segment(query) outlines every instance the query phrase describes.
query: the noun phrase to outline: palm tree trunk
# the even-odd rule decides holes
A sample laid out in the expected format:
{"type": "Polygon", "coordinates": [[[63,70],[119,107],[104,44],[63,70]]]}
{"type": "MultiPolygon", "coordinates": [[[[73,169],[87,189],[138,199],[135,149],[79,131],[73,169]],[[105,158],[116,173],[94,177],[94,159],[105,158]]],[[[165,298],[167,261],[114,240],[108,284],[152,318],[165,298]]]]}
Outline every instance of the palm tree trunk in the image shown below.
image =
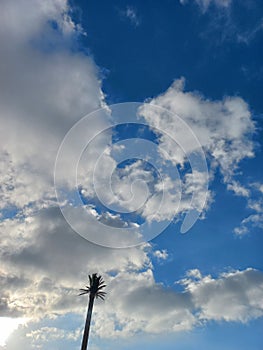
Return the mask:
{"type": "Polygon", "coordinates": [[[87,314],[85,326],[82,343],[81,350],[86,350],[87,348],[89,335],[90,327],[92,312],[94,301],[95,296],[91,294],[90,294],[89,298],[89,302],[87,314]]]}

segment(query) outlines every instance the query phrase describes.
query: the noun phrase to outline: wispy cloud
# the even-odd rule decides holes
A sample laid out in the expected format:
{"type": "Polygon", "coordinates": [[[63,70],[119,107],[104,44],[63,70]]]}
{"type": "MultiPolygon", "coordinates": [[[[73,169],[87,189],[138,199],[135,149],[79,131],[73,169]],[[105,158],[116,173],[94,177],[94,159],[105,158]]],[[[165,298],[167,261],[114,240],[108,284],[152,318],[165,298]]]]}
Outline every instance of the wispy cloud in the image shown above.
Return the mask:
{"type": "Polygon", "coordinates": [[[252,228],[258,228],[262,229],[263,227],[263,211],[262,188],[262,184],[256,184],[256,186],[251,185],[250,191],[253,191],[251,196],[248,199],[247,207],[250,212],[250,214],[242,220],[239,226],[238,226],[234,229],[234,233],[239,236],[242,236],[249,233],[249,231],[250,233],[252,228]]]}
{"type": "MultiPolygon", "coordinates": [[[[211,16],[208,32],[210,34],[214,32],[216,33],[214,44],[221,44],[226,41],[234,41],[241,44],[250,45],[251,43],[263,29],[263,21],[260,9],[260,0],[256,0],[253,2],[249,2],[245,1],[240,3],[241,6],[239,10],[240,15],[238,20],[231,10],[233,2],[232,0],[180,0],[181,5],[189,5],[194,4],[198,6],[203,15],[211,16]],[[244,20],[240,21],[241,16],[244,16],[244,20]],[[247,20],[251,17],[251,21],[247,20]],[[258,15],[255,15],[256,11],[258,15]]],[[[202,36],[206,36],[206,31],[200,35],[202,36]]]]}
{"type": "Polygon", "coordinates": [[[237,31],[237,41],[244,44],[249,45],[251,42],[257,35],[259,33],[263,30],[263,18],[261,18],[258,23],[256,23],[254,27],[250,28],[249,30],[243,31],[237,31]]]}
{"type": "Polygon", "coordinates": [[[137,13],[137,11],[134,7],[130,6],[127,6],[125,10],[121,12],[123,17],[124,17],[130,21],[130,22],[133,26],[138,27],[141,23],[141,21],[137,13]]]}
{"type": "Polygon", "coordinates": [[[209,8],[211,5],[215,5],[218,8],[228,8],[231,4],[232,0],[196,0],[192,1],[186,0],[180,0],[181,5],[185,5],[189,3],[194,2],[198,5],[202,12],[206,12],[209,8]]]}

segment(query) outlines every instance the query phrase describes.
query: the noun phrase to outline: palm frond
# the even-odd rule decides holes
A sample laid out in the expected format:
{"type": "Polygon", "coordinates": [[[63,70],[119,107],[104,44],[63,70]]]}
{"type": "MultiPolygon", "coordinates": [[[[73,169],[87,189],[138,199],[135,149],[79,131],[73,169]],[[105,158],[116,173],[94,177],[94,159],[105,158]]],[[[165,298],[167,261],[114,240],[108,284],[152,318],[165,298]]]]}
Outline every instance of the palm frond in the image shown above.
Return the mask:
{"type": "Polygon", "coordinates": [[[87,289],[79,289],[81,293],[80,292],[79,296],[82,295],[90,293],[89,292],[89,290],[87,289]]]}

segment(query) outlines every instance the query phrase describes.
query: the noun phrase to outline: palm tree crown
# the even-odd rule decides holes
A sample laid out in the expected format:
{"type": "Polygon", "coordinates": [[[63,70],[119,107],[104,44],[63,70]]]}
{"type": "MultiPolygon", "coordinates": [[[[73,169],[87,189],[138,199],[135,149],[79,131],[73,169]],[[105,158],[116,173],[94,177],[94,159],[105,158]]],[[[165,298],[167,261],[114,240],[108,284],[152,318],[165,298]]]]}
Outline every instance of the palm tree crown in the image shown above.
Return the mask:
{"type": "Polygon", "coordinates": [[[79,295],[89,294],[97,298],[102,298],[100,299],[104,300],[106,293],[106,292],[101,291],[102,289],[106,287],[106,286],[102,277],[103,276],[98,276],[97,273],[93,273],[95,274],[89,275],[89,284],[91,284],[84,289],[80,289],[81,293],[79,295]]]}

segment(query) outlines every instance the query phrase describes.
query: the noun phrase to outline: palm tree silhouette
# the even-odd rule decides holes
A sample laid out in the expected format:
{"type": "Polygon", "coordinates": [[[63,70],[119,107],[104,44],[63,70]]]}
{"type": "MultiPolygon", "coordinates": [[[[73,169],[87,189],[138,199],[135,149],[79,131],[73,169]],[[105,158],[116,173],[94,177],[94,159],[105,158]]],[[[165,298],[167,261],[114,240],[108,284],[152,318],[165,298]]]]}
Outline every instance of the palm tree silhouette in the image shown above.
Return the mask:
{"type": "Polygon", "coordinates": [[[94,302],[95,298],[101,298],[103,301],[106,294],[106,292],[103,292],[102,289],[107,286],[104,283],[102,276],[98,276],[97,273],[93,273],[95,274],[89,275],[89,285],[88,287],[87,285],[85,289],[80,289],[81,293],[79,295],[89,294],[89,302],[86,320],[85,326],[82,343],[81,350],[86,350],[87,348],[89,335],[91,319],[94,302]]]}

